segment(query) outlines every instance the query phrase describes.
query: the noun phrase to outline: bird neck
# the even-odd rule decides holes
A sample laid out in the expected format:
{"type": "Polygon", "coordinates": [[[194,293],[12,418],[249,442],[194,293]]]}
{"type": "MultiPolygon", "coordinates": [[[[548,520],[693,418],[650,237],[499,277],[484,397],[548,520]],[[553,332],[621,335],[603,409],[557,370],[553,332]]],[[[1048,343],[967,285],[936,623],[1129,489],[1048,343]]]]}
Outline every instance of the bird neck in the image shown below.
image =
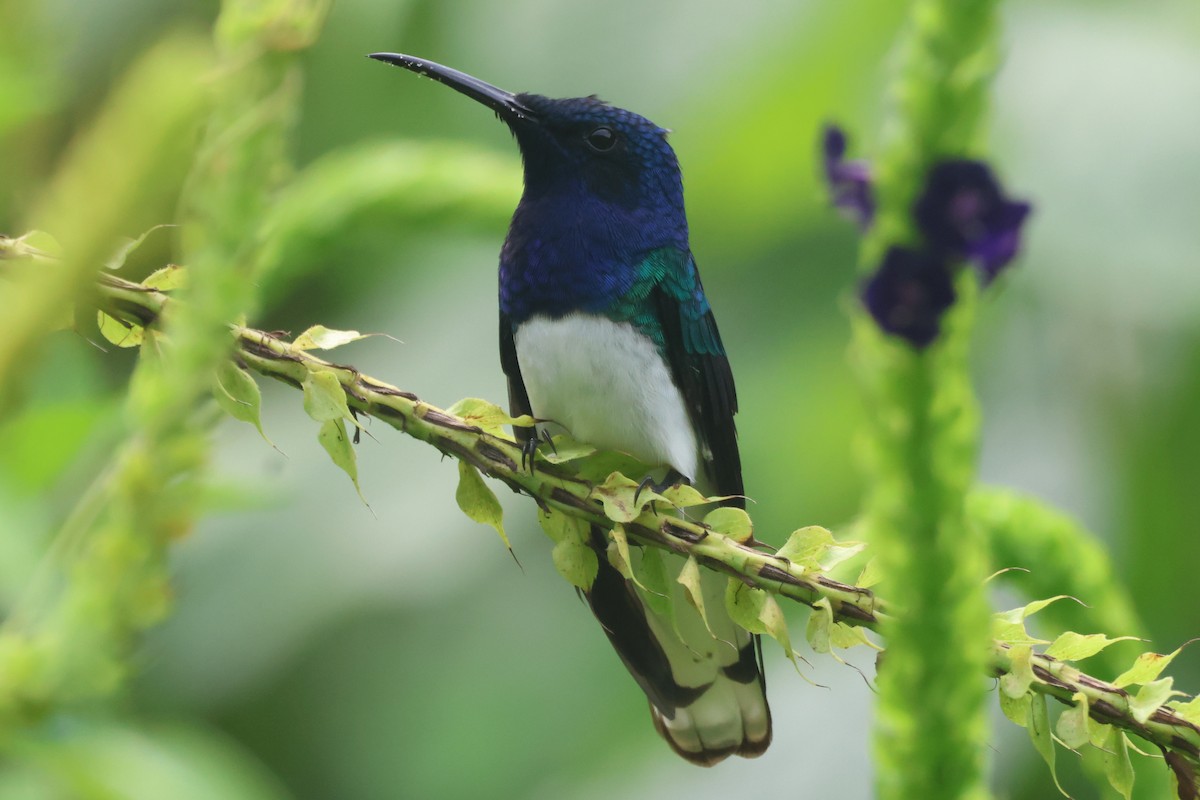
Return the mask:
{"type": "Polygon", "coordinates": [[[647,254],[662,247],[688,251],[687,223],[682,208],[651,208],[641,205],[628,206],[606,202],[582,191],[547,191],[532,193],[527,190],[516,210],[500,258],[500,309],[517,323],[537,313],[555,317],[576,311],[605,313],[634,287],[647,254]]]}

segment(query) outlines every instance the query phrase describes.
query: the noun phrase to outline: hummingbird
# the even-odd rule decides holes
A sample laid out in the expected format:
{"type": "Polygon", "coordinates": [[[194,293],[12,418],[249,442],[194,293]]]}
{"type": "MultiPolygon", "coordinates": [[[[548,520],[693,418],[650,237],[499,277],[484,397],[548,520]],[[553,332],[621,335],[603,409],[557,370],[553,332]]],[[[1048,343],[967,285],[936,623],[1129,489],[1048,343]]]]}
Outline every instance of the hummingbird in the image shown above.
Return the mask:
{"type": "MultiPolygon", "coordinates": [[[[681,479],[735,507],[745,505],[734,418],[737,406],[733,375],[690,248],[680,167],[663,127],[593,96],[561,99],[505,91],[458,70],[404,54],[376,53],[369,57],[434,79],[488,107],[509,127],[521,151],[525,184],[499,257],[499,349],[513,416],[529,414],[539,421],[536,429],[514,429],[527,450],[555,431],[601,449],[622,451],[659,470],[658,486],[681,479]]],[[[679,756],[708,767],[733,754],[754,758],[768,747],[772,730],[758,639],[735,624],[724,611],[726,577],[706,571],[701,587],[709,626],[687,604],[675,582],[675,621],[657,614],[606,559],[604,535],[594,529],[591,544],[598,552],[599,572],[584,596],[618,655],[648,699],[654,726],[679,756]]]]}

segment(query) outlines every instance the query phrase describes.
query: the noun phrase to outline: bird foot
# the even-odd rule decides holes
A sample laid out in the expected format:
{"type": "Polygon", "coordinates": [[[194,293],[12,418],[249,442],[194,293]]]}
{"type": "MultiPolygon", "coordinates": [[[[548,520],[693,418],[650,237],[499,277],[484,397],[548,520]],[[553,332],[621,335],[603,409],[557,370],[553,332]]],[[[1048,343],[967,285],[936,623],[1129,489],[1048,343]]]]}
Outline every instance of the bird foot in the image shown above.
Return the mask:
{"type": "Polygon", "coordinates": [[[640,482],[634,496],[634,504],[636,505],[641,493],[649,488],[652,492],[660,494],[667,489],[682,482],[688,482],[684,476],[673,468],[670,468],[662,480],[656,482],[652,476],[648,475],[640,482]]]}
{"type": "Polygon", "coordinates": [[[549,445],[551,451],[557,455],[557,449],[548,431],[544,429],[542,429],[524,441],[522,445],[521,468],[525,469],[527,466],[532,473],[534,459],[538,450],[541,445],[545,444],[549,445]]]}

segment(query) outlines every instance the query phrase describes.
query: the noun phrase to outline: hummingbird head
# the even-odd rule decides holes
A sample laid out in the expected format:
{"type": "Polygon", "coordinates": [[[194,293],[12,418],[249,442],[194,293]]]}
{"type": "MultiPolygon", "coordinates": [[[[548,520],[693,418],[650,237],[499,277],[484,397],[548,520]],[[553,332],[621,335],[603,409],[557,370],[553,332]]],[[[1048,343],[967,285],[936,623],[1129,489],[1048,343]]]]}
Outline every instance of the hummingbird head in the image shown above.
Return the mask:
{"type": "Polygon", "coordinates": [[[428,76],[491,108],[511,129],[520,147],[525,170],[525,193],[521,204],[527,208],[544,203],[568,212],[574,207],[580,214],[597,215],[600,219],[620,223],[625,230],[649,227],[645,234],[685,244],[687,237],[681,177],[677,159],[666,138],[667,130],[632,112],[608,104],[595,97],[556,99],[528,93],[512,94],[452,68],[403,54],[375,53],[372,58],[428,76]]]}

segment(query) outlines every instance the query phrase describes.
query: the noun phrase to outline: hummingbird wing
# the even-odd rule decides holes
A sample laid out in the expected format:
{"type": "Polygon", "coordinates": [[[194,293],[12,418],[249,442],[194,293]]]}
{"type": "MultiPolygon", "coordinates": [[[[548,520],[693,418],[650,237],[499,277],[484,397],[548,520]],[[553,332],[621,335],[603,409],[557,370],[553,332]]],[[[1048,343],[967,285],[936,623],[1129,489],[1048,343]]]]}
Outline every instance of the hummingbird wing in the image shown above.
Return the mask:
{"type": "Polygon", "coordinates": [[[662,329],[662,348],[671,372],[683,395],[701,446],[701,456],[714,494],[734,496],[725,504],[744,507],[742,474],[734,418],[738,406],[733,377],[712,310],[707,301],[693,257],[688,253],[672,250],[676,255],[663,277],[650,293],[650,301],[655,305],[655,317],[662,329]]]}
{"type": "MultiPolygon", "coordinates": [[[[516,349],[514,327],[508,315],[501,311],[499,321],[499,344],[501,364],[508,381],[509,405],[510,416],[517,417],[532,413],[530,402],[520,371],[516,349]]],[[[513,426],[514,436],[518,442],[525,443],[536,435],[536,428],[513,426]]]]}

